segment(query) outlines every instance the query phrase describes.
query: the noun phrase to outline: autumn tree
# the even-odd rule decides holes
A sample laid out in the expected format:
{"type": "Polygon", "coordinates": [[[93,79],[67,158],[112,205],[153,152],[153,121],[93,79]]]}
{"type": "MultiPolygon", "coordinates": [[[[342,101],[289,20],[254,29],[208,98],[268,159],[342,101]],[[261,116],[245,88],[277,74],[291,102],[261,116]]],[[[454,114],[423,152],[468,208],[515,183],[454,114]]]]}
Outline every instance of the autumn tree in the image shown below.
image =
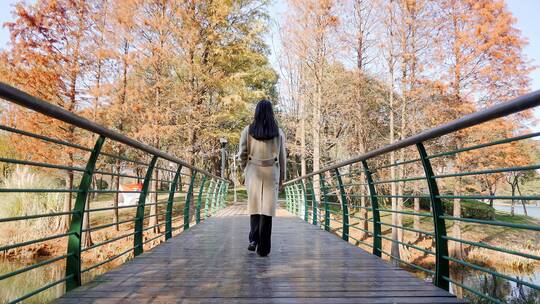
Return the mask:
{"type": "MultiPolygon", "coordinates": [[[[303,69],[304,90],[302,95],[307,98],[307,103],[303,104],[303,109],[311,108],[309,129],[311,129],[311,148],[312,170],[317,172],[321,167],[321,148],[325,143],[322,130],[323,123],[321,113],[322,109],[329,98],[326,91],[329,64],[334,60],[337,51],[335,35],[339,22],[338,17],[339,3],[332,1],[289,1],[289,13],[286,20],[287,52],[292,52],[299,61],[303,69]]],[[[316,198],[320,197],[319,176],[314,176],[313,181],[316,198]]],[[[303,110],[301,115],[308,115],[303,110]]]]}
{"type": "Polygon", "coordinates": [[[281,124],[285,127],[285,131],[289,133],[287,137],[288,141],[290,163],[288,173],[296,172],[296,176],[302,176],[307,174],[307,159],[308,153],[307,148],[306,133],[307,115],[306,102],[308,98],[308,91],[305,70],[305,65],[299,56],[294,52],[289,52],[290,48],[294,47],[295,42],[287,23],[279,28],[279,38],[282,44],[278,60],[279,60],[280,84],[281,91],[279,105],[282,111],[279,115],[283,117],[281,124]],[[296,169],[300,165],[299,171],[296,169]]]}
{"type": "MultiPolygon", "coordinates": [[[[12,71],[11,83],[30,94],[51,102],[73,112],[78,111],[83,106],[85,89],[82,82],[88,72],[89,63],[87,55],[89,46],[86,39],[89,34],[91,25],[89,9],[86,1],[39,1],[32,5],[26,5],[22,2],[17,5],[14,12],[15,20],[6,24],[11,34],[10,46],[7,57],[12,71]]],[[[50,144],[29,140],[14,140],[21,153],[35,160],[51,160],[73,167],[79,160],[78,151],[72,148],[64,147],[51,148],[50,144]],[[26,153],[30,146],[34,153],[26,153]]],[[[24,110],[20,110],[26,115],[26,119],[17,122],[18,126],[28,131],[35,132],[48,136],[61,138],[70,142],[77,143],[77,130],[72,126],[64,124],[53,119],[24,110]]],[[[73,189],[74,171],[67,170],[65,176],[65,185],[67,189],[73,189]]],[[[67,212],[71,211],[72,192],[66,192],[63,210],[67,212]]],[[[69,216],[65,216],[61,225],[62,229],[67,229],[69,224],[69,216]]]]}
{"type": "MultiPolygon", "coordinates": [[[[233,144],[238,143],[240,130],[251,120],[251,104],[263,98],[275,98],[274,86],[277,80],[275,72],[270,68],[267,56],[268,48],[263,39],[267,29],[267,17],[266,8],[268,1],[251,1],[187,1],[180,4],[175,17],[179,26],[173,30],[172,38],[179,53],[174,63],[174,81],[187,98],[180,101],[178,117],[179,123],[188,126],[183,132],[187,137],[188,149],[184,153],[185,158],[191,162],[203,157],[203,151],[218,151],[218,139],[225,136],[233,144]]],[[[211,158],[217,167],[217,153],[211,158]]]]}
{"type": "MultiPolygon", "coordinates": [[[[526,61],[521,51],[525,43],[520,34],[514,27],[515,21],[506,7],[503,1],[496,0],[482,1],[464,1],[450,0],[441,2],[440,6],[442,31],[440,40],[442,47],[441,57],[446,70],[442,72],[446,79],[453,99],[452,108],[455,114],[449,117],[456,118],[472,112],[478,107],[504,101],[514,97],[528,88],[527,69],[523,69],[526,61]]],[[[454,148],[459,149],[465,146],[471,139],[471,129],[458,131],[454,136],[454,148]]],[[[466,155],[459,153],[454,160],[457,171],[463,171],[475,164],[466,161],[466,155]]],[[[451,251],[454,256],[460,258],[464,255],[462,244],[454,243],[451,251]]],[[[457,198],[462,194],[462,178],[455,179],[454,194],[457,198]]],[[[453,216],[461,217],[460,199],[454,198],[453,216]]],[[[452,229],[453,236],[461,239],[461,223],[455,222],[452,229]]]]}
{"type": "MultiPolygon", "coordinates": [[[[368,134],[370,133],[368,113],[368,108],[370,101],[369,97],[365,93],[364,85],[368,84],[367,79],[368,65],[373,59],[375,52],[375,41],[374,37],[377,20],[375,11],[377,7],[372,1],[360,0],[355,0],[348,3],[351,7],[345,11],[351,22],[343,22],[351,26],[345,28],[345,32],[344,39],[355,60],[355,94],[351,98],[354,102],[354,106],[347,109],[353,114],[356,119],[352,120],[351,132],[354,142],[349,147],[351,152],[358,154],[365,154],[368,138],[368,134]]],[[[364,186],[359,186],[359,190],[361,210],[360,211],[362,218],[368,218],[365,195],[368,189],[364,186]]],[[[368,230],[368,221],[364,220],[362,224],[364,230],[368,230]]],[[[366,238],[369,234],[362,232],[362,239],[366,238]]],[[[360,175],[361,180],[365,180],[365,176],[362,172],[360,175]]]]}
{"type": "MultiPolygon", "coordinates": [[[[389,87],[388,91],[389,119],[389,144],[396,142],[396,127],[397,99],[395,95],[396,87],[397,70],[399,50],[399,40],[397,6],[394,1],[382,4],[382,21],[384,29],[384,42],[381,42],[381,50],[384,60],[389,87]]],[[[391,236],[394,241],[391,245],[391,255],[400,260],[400,253],[398,239],[399,214],[393,211],[392,216],[392,231],[391,236]]],[[[392,210],[398,211],[397,186],[396,182],[390,182],[390,198],[392,210]]],[[[396,166],[390,167],[390,179],[393,181],[397,180],[396,166]]],[[[396,163],[396,152],[391,150],[389,158],[391,164],[396,163]]],[[[397,259],[393,261],[397,264],[397,259]]]]}
{"type": "MultiPolygon", "coordinates": [[[[108,53],[115,69],[112,69],[111,82],[110,90],[107,90],[110,102],[102,114],[111,127],[121,133],[132,134],[133,121],[132,116],[128,114],[131,107],[129,102],[133,86],[131,85],[130,76],[134,63],[135,19],[138,6],[138,0],[119,0],[112,3],[109,7],[111,11],[110,17],[111,26],[115,30],[107,33],[107,40],[112,47],[108,53]]],[[[122,161],[116,158],[113,162],[112,173],[116,174],[111,181],[111,189],[118,191],[120,186],[120,175],[122,168],[122,161]]],[[[126,151],[124,146],[118,144],[112,143],[113,152],[117,155],[124,155],[126,151]]],[[[113,203],[114,207],[118,207],[119,201],[119,192],[114,194],[114,199],[113,203]]],[[[119,221],[118,209],[114,209],[113,220],[117,224],[119,221]]],[[[118,223],[115,228],[119,230],[118,223]]]]}

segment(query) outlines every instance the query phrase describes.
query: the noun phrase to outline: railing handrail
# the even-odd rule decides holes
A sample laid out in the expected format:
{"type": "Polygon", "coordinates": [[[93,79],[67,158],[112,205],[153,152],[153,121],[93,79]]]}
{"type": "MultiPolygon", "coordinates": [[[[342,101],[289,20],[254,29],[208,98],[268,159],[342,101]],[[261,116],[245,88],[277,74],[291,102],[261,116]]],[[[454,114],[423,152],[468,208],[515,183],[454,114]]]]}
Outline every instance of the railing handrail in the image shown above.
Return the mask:
{"type": "Polygon", "coordinates": [[[321,173],[343,167],[348,165],[366,160],[386,153],[417,144],[470,127],[492,120],[526,110],[540,105],[540,89],[516,98],[467,115],[436,127],[421,132],[417,134],[396,142],[368,152],[356,157],[345,160],[335,164],[293,179],[285,182],[284,185],[290,184],[321,173]]]}
{"type": "Polygon", "coordinates": [[[45,115],[100,135],[129,146],[170,161],[220,180],[225,180],[206,171],[190,164],[183,160],[175,156],[171,155],[153,147],[130,138],[120,133],[105,127],[85,118],[71,112],[59,106],[50,103],[36,97],[30,95],[16,88],[2,82],[0,82],[0,97],[11,102],[45,115]]]}

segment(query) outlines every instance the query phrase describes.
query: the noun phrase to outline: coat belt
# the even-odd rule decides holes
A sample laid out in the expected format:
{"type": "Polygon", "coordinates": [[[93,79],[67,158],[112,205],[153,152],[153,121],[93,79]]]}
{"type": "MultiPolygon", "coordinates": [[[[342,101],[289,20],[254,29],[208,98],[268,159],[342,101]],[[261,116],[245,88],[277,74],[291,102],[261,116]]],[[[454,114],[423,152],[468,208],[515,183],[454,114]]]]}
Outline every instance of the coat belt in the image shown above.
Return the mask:
{"type": "Polygon", "coordinates": [[[264,160],[254,159],[250,157],[249,156],[248,161],[249,163],[257,166],[266,167],[270,167],[277,163],[277,158],[265,159],[264,160]]]}

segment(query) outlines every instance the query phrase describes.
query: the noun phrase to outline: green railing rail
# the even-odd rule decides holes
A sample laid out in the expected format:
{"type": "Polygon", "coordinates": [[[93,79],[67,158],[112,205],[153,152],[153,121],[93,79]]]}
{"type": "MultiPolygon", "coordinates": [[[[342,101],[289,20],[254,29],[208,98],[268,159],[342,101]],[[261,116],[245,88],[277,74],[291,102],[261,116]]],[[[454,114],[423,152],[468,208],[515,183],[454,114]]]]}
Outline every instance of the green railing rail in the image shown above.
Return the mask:
{"type": "MultiPolygon", "coordinates": [[[[506,301],[488,290],[478,288],[455,276],[453,272],[465,269],[508,281],[536,295],[540,300],[540,286],[532,280],[527,280],[491,266],[497,263],[496,259],[522,258],[536,268],[540,260],[540,247],[533,250],[500,245],[495,238],[521,231],[529,231],[533,243],[540,239],[540,221],[532,219],[526,223],[516,223],[507,219],[481,219],[463,215],[454,217],[442,204],[452,205],[463,200],[506,201],[540,200],[540,195],[497,195],[480,190],[475,193],[455,187],[463,179],[538,170],[540,164],[522,164],[510,167],[483,162],[484,169],[460,170],[455,164],[459,156],[476,152],[476,158],[487,157],[485,153],[496,153],[492,149],[526,142],[539,149],[533,141],[540,133],[515,134],[495,141],[470,145],[456,146],[450,151],[441,151],[452,135],[459,131],[527,110],[540,105],[540,90],[508,102],[502,103],[364,154],[332,165],[285,182],[286,209],[305,220],[383,258],[423,276],[432,278],[434,284],[444,289],[455,292],[454,288],[461,288],[465,298],[502,304],[506,301]],[[498,228],[489,238],[477,240],[469,231],[474,230],[479,236],[487,236],[487,227],[498,228]],[[473,249],[485,250],[487,258],[474,257],[470,253],[473,249]],[[390,163],[390,153],[402,155],[400,160],[390,163]],[[395,179],[388,178],[390,170],[398,170],[395,179]],[[304,189],[309,186],[316,188],[307,193],[304,189]],[[391,184],[401,191],[391,191],[391,184]],[[420,201],[428,203],[420,209],[420,201]]],[[[516,244],[526,245],[526,240],[520,239],[516,244]]]]}
{"type": "Polygon", "coordinates": [[[229,182],[163,151],[139,142],[57,106],[34,97],[8,85],[0,83],[0,99],[20,106],[21,113],[31,113],[55,121],[59,130],[68,130],[69,140],[49,136],[46,129],[35,133],[18,128],[17,122],[25,121],[26,116],[22,115],[8,125],[0,124],[0,135],[8,137],[19,145],[35,146],[40,148],[35,154],[12,151],[15,157],[0,155],[0,163],[14,171],[24,168],[30,168],[25,174],[42,179],[52,180],[50,188],[29,186],[18,180],[12,188],[9,183],[0,180],[0,230],[18,229],[10,236],[4,233],[0,235],[0,254],[20,262],[26,249],[38,249],[45,244],[59,247],[53,253],[33,259],[14,270],[0,274],[0,286],[8,286],[11,279],[21,283],[21,276],[32,275],[32,271],[40,269],[48,273],[58,273],[52,269],[60,269],[59,274],[47,279],[42,286],[35,287],[31,284],[18,284],[14,295],[5,301],[16,303],[55,289],[47,300],[55,297],[59,286],[65,285],[65,290],[71,290],[117,264],[154,247],[163,241],[199,222],[202,208],[205,219],[226,206],[226,196],[229,182]],[[42,198],[46,199],[44,208],[37,208],[38,202],[42,198]],[[54,197],[60,206],[51,205],[50,197],[54,197]],[[119,186],[131,183],[134,188],[123,189],[119,186]],[[88,139],[95,141],[92,148],[87,147],[88,139]],[[23,211],[8,209],[17,205],[23,211]],[[43,210],[31,214],[26,210],[43,210]],[[50,255],[65,250],[65,254],[50,255]],[[105,178],[110,180],[104,188],[105,178]]]}

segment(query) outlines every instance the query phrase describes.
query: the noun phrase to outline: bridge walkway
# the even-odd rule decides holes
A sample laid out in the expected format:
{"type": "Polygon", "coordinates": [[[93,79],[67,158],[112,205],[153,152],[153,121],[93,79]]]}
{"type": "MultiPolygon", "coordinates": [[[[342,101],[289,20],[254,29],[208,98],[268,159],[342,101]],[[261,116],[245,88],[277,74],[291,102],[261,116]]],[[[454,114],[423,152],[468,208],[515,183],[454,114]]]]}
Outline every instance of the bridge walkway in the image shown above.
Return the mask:
{"type": "Polygon", "coordinates": [[[223,210],[216,216],[212,217],[138,257],[57,299],[55,303],[235,303],[461,303],[454,296],[428,282],[422,281],[406,271],[391,265],[381,259],[350,244],[333,235],[305,222],[281,209],[273,221],[272,252],[268,257],[263,258],[247,250],[247,234],[249,219],[244,205],[234,205],[223,210]]]}

